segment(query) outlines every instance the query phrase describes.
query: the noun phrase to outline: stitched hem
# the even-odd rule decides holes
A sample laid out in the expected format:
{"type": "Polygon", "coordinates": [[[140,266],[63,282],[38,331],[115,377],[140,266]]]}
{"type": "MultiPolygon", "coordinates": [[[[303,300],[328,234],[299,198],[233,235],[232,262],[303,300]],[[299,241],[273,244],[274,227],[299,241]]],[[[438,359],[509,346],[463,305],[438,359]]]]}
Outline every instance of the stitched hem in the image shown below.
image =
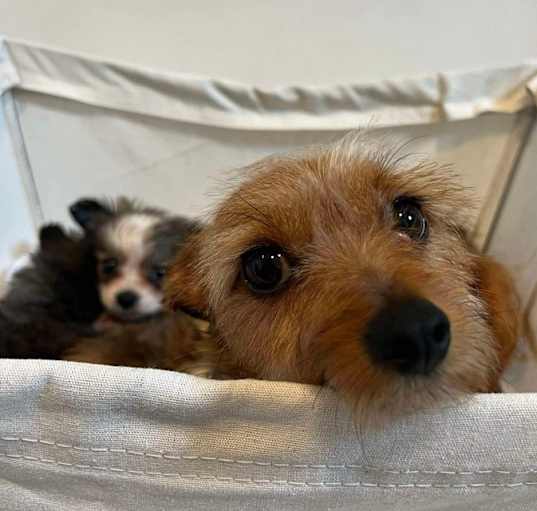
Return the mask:
{"type": "MultiPolygon", "coordinates": [[[[223,464],[250,465],[265,467],[279,468],[333,470],[345,469],[369,471],[386,474],[399,475],[448,475],[465,476],[488,475],[492,474],[517,476],[537,473],[537,468],[515,471],[506,470],[497,468],[487,468],[472,470],[443,470],[411,469],[397,470],[361,464],[310,464],[286,462],[275,462],[227,458],[196,455],[187,455],[171,454],[163,452],[148,452],[123,448],[99,447],[86,447],[40,439],[14,436],[0,437],[0,441],[19,443],[36,444],[54,448],[78,451],[82,452],[118,454],[127,456],[144,457],[172,461],[198,461],[215,462],[223,464]]],[[[18,455],[3,454],[7,457],[14,457],[18,455]]]]}
{"type": "Polygon", "coordinates": [[[370,488],[393,489],[460,489],[465,488],[469,489],[486,488],[506,488],[511,489],[537,486],[537,481],[526,481],[511,483],[460,483],[448,484],[426,483],[378,483],[362,481],[298,481],[274,479],[237,478],[195,473],[189,474],[170,472],[131,470],[117,467],[100,465],[69,463],[54,459],[4,453],[0,453],[0,456],[13,460],[21,460],[83,470],[88,470],[117,473],[140,476],[149,476],[175,478],[186,480],[206,480],[228,483],[235,483],[253,485],[270,485],[300,487],[318,487],[341,488],[355,487],[370,488]]]}

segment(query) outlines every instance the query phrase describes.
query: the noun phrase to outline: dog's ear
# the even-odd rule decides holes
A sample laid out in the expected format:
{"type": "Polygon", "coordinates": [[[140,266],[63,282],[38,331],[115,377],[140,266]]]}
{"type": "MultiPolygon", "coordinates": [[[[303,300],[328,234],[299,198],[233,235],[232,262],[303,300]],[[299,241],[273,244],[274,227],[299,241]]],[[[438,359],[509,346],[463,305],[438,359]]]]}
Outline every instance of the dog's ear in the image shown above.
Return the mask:
{"type": "Polygon", "coordinates": [[[181,310],[195,317],[204,318],[208,317],[208,305],[207,294],[202,282],[203,280],[198,266],[201,249],[204,238],[204,231],[202,230],[191,235],[186,239],[174,261],[168,270],[165,278],[164,289],[164,302],[166,307],[171,310],[181,310]]]}
{"type": "Polygon", "coordinates": [[[76,245],[76,239],[68,234],[60,224],[50,223],[41,227],[39,231],[39,251],[40,255],[43,260],[60,262],[64,263],[66,255],[71,253],[73,245],[76,245]]]}
{"type": "Polygon", "coordinates": [[[490,257],[481,255],[477,259],[476,276],[476,288],[479,296],[486,305],[487,311],[487,318],[496,341],[499,364],[498,378],[507,365],[514,350],[521,332],[522,322],[521,306],[519,297],[516,291],[512,277],[506,268],[490,257]]]}
{"type": "Polygon", "coordinates": [[[69,211],[73,219],[87,232],[93,232],[104,222],[112,217],[113,215],[112,211],[105,205],[93,199],[86,199],[81,199],[74,203],[69,207],[69,211]]]}
{"type": "Polygon", "coordinates": [[[62,243],[69,240],[69,238],[62,226],[59,224],[54,223],[50,223],[42,226],[39,231],[39,238],[40,248],[46,250],[54,246],[58,243],[62,243]]]}

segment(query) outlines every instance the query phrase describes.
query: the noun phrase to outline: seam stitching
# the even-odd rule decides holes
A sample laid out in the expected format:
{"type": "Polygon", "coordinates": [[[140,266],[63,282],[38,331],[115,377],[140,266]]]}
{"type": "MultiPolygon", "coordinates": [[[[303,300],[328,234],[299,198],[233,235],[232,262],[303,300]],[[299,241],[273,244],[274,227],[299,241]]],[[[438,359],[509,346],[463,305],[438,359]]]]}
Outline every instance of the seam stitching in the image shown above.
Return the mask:
{"type": "Polygon", "coordinates": [[[7,442],[27,443],[44,445],[49,447],[79,451],[83,452],[121,454],[128,456],[144,457],[175,461],[200,461],[215,462],[225,464],[250,465],[266,467],[281,468],[316,469],[358,469],[394,475],[450,475],[467,476],[492,474],[505,475],[527,475],[537,473],[537,469],[532,469],[516,471],[497,469],[457,470],[431,470],[417,469],[395,470],[372,466],[356,464],[297,464],[286,462],[275,462],[214,457],[208,456],[184,455],[173,455],[160,452],[155,453],[121,448],[99,447],[85,447],[69,444],[25,437],[0,437],[0,440],[7,442]]]}
{"type": "Polygon", "coordinates": [[[507,488],[512,489],[516,488],[537,486],[537,481],[530,481],[511,483],[471,483],[449,484],[421,483],[378,483],[359,481],[299,481],[271,479],[238,478],[194,473],[190,474],[170,473],[155,471],[130,470],[117,467],[63,462],[59,460],[14,454],[0,453],[0,455],[9,459],[21,459],[38,463],[51,464],[83,470],[95,470],[134,475],[170,477],[188,480],[208,480],[222,482],[261,485],[273,484],[282,486],[317,487],[332,487],[337,488],[352,487],[396,489],[405,489],[412,488],[427,489],[432,488],[449,489],[472,488],[507,488]]]}

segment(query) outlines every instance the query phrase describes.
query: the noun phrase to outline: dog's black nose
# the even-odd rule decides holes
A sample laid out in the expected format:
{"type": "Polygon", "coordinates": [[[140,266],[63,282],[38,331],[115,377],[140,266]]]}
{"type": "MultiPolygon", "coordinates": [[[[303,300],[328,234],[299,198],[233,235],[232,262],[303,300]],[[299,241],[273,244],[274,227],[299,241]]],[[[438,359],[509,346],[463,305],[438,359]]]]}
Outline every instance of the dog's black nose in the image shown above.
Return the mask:
{"type": "Polygon", "coordinates": [[[131,291],[121,291],[116,297],[116,299],[121,308],[126,310],[131,308],[135,305],[138,300],[138,296],[135,292],[131,291]]]}
{"type": "Polygon", "coordinates": [[[399,372],[404,374],[425,375],[430,374],[447,355],[450,342],[450,323],[445,313],[428,300],[422,299],[408,299],[386,305],[369,323],[365,336],[366,344],[370,354],[375,362],[393,367],[399,372]]]}

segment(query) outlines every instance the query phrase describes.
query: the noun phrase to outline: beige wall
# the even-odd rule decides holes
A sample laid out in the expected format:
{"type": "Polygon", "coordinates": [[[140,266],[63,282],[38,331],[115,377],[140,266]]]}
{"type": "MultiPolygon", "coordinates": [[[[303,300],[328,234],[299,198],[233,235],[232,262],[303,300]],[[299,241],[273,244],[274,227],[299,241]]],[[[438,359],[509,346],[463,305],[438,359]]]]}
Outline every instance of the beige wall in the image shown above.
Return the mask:
{"type": "Polygon", "coordinates": [[[264,2],[248,0],[90,0],[0,0],[0,33],[79,52],[84,52],[130,63],[170,70],[208,74],[266,85],[285,83],[327,83],[384,78],[430,71],[478,67],[514,62],[537,55],[537,0],[334,0],[330,1],[272,0],[264,2]]]}

